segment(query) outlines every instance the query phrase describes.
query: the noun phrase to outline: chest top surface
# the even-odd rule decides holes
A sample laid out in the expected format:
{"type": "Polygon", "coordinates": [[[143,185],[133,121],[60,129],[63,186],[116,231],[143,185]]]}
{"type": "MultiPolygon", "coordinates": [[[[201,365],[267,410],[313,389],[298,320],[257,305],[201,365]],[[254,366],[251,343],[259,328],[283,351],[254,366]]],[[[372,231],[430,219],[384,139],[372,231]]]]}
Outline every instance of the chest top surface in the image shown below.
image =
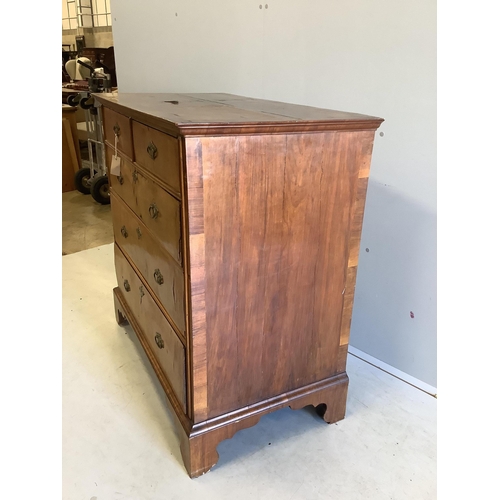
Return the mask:
{"type": "Polygon", "coordinates": [[[383,120],[376,117],[353,113],[246,97],[222,93],[124,93],[114,92],[105,94],[94,94],[95,98],[104,105],[133,119],[142,121],[167,132],[177,135],[207,135],[215,133],[243,134],[248,133],[281,133],[300,131],[345,130],[375,130],[383,120]]]}

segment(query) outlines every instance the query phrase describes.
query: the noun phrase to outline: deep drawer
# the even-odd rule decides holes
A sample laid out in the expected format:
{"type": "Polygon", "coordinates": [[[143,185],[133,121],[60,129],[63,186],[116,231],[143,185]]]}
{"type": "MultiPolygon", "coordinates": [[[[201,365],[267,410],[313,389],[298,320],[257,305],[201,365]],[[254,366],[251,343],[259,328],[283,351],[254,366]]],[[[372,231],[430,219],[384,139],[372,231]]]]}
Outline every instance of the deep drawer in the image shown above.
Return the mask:
{"type": "Polygon", "coordinates": [[[141,166],[155,175],[167,184],[169,188],[175,195],[180,197],[180,162],[179,143],[177,139],[157,130],[153,129],[135,121],[132,121],[133,139],[135,155],[135,161],[141,166]]]}
{"type": "Polygon", "coordinates": [[[169,382],[178,400],[186,413],[186,382],[185,349],[166,318],[161,312],[138,276],[132,268],[117,245],[115,243],[115,266],[118,285],[123,294],[128,305],[145,334],[146,339],[169,382]]]}
{"type": "Polygon", "coordinates": [[[132,260],[155,294],[181,333],[185,338],[184,280],[183,270],[178,264],[158,243],[144,223],[124,204],[119,197],[112,195],[111,204],[115,240],[118,244],[132,260]]]}
{"type": "Polygon", "coordinates": [[[127,117],[109,109],[110,108],[103,107],[103,120],[104,136],[107,141],[114,146],[115,142],[115,132],[118,136],[118,141],[117,146],[118,150],[133,160],[134,158],[131,123],[131,120],[127,117]]]}
{"type": "MultiPolygon", "coordinates": [[[[182,266],[181,223],[181,207],[180,202],[145,175],[133,164],[122,157],[121,164],[121,177],[109,175],[112,192],[120,196],[131,209],[159,240],[164,247],[177,262],[182,266]]],[[[106,153],[108,169],[109,168],[113,151],[108,147],[106,153]]]]}

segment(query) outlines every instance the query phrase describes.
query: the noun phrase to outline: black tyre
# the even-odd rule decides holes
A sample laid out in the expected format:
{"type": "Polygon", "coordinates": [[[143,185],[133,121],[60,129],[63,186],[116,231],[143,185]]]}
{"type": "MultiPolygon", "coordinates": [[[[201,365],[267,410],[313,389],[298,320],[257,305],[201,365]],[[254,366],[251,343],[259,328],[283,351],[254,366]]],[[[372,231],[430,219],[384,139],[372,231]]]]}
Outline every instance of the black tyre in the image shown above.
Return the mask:
{"type": "Polygon", "coordinates": [[[68,96],[67,100],[67,104],[74,107],[78,106],[78,103],[80,99],[80,97],[77,93],[77,95],[72,95],[68,96]]]}
{"type": "Polygon", "coordinates": [[[92,196],[94,200],[101,204],[105,205],[110,203],[110,199],[109,184],[107,176],[102,176],[98,177],[95,177],[91,184],[90,191],[92,196]]]}
{"type": "Polygon", "coordinates": [[[84,194],[90,194],[91,190],[90,181],[90,168],[82,168],[76,172],[74,180],[76,189],[80,192],[84,194]]]}
{"type": "Polygon", "coordinates": [[[87,98],[82,98],[79,103],[81,107],[82,108],[86,110],[92,109],[94,101],[92,97],[85,97],[87,98]]]}

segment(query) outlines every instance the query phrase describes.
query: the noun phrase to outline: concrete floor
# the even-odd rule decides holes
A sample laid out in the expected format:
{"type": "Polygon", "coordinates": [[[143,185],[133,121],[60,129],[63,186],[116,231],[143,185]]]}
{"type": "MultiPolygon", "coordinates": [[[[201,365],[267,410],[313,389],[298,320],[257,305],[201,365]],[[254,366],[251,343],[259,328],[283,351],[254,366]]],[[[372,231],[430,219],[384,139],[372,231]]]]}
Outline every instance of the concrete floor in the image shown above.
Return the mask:
{"type": "Polygon", "coordinates": [[[115,285],[112,245],[104,245],[63,257],[63,499],[117,500],[182,499],[224,500],[253,499],[261,500],[382,499],[408,499],[423,500],[436,499],[436,399],[353,356],[349,356],[347,368],[350,380],[346,419],[329,426],[309,408],[296,411],[286,409],[264,416],[256,426],[239,432],[231,439],[221,443],[218,448],[220,461],[209,473],[193,480],[188,477],[183,465],[176,436],[162,390],[132,329],[117,326],[114,316],[112,289],[115,285]]]}
{"type": "Polygon", "coordinates": [[[101,205],[94,200],[91,195],[85,195],[77,191],[62,193],[62,254],[66,255],[113,242],[113,235],[111,213],[110,205],[101,205]]]}

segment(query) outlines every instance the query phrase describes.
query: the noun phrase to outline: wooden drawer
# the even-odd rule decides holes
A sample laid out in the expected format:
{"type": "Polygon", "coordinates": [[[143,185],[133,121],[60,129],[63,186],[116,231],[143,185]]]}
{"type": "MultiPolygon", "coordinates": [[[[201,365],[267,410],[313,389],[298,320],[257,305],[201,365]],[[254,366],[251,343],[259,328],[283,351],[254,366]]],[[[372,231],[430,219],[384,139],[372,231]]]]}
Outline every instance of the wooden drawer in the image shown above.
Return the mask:
{"type": "Polygon", "coordinates": [[[124,296],[129,307],[145,334],[147,341],[154,353],[157,360],[168,380],[178,400],[186,413],[186,381],[185,348],[143,284],[118,247],[115,243],[115,266],[118,285],[124,296]]]}
{"type": "Polygon", "coordinates": [[[103,109],[103,116],[104,136],[107,141],[114,146],[115,140],[115,129],[118,133],[118,150],[133,160],[134,159],[132,135],[131,122],[129,118],[105,107],[103,109]]]}
{"type": "MultiPolygon", "coordinates": [[[[181,223],[181,207],[180,202],[145,175],[133,164],[122,157],[121,164],[121,177],[109,175],[112,192],[119,195],[132,210],[151,231],[175,260],[182,266],[181,223]]],[[[108,168],[109,167],[113,150],[108,147],[106,152],[108,168]]]]}
{"type": "Polygon", "coordinates": [[[155,175],[167,184],[174,194],[180,197],[180,162],[179,143],[177,139],[164,133],[146,126],[133,120],[132,122],[133,138],[135,157],[138,164],[155,175]]]}
{"type": "Polygon", "coordinates": [[[185,339],[184,277],[182,269],[178,264],[158,243],[144,223],[125,205],[118,196],[112,195],[112,215],[115,240],[123,251],[129,256],[164,307],[173,322],[185,339]]]}

